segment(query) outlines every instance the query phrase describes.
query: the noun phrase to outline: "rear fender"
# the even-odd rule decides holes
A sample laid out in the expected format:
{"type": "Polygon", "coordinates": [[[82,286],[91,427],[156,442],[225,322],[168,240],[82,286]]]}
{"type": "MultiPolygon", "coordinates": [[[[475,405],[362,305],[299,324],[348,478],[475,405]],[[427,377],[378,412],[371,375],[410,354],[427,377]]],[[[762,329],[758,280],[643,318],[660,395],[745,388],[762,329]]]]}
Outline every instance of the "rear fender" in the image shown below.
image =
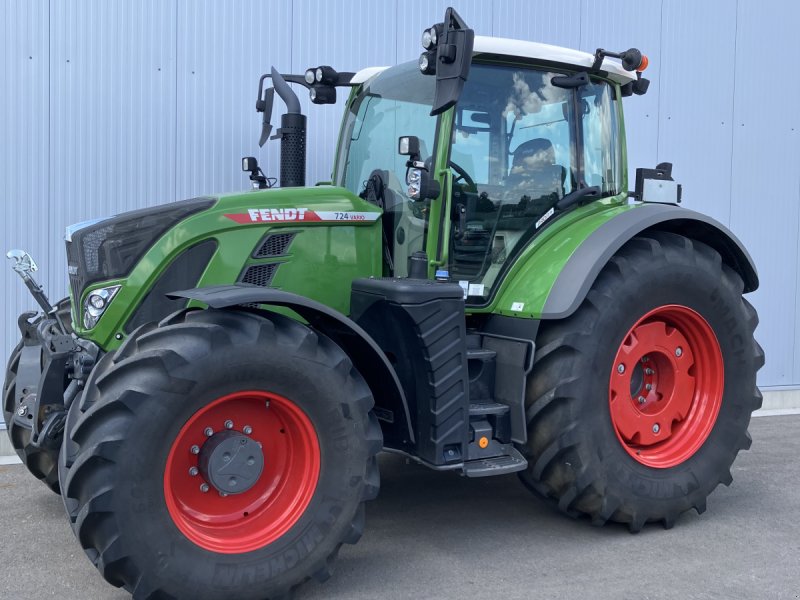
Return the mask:
{"type": "Polygon", "coordinates": [[[739,239],[723,225],[710,217],[690,210],[670,205],[643,204],[621,213],[606,222],[593,231],[574,251],[558,275],[545,302],[541,319],[558,319],[570,316],[579,307],[602,269],[619,249],[635,236],[651,231],[668,231],[705,243],[720,253],[723,262],[738,272],[744,282],[744,292],[751,292],[758,288],[759,282],[756,268],[751,257],[739,239]]]}
{"type": "Polygon", "coordinates": [[[739,273],[744,282],[744,292],[751,292],[759,287],[758,275],[751,257],[740,241],[724,225],[705,215],[673,205],[652,204],[613,205],[603,210],[592,211],[590,205],[574,212],[577,218],[567,220],[561,228],[555,223],[543,233],[541,241],[534,240],[514,265],[498,291],[497,297],[490,309],[494,314],[531,319],[563,319],[574,313],[583,301],[600,272],[616,252],[635,236],[651,231],[668,231],[705,243],[719,252],[724,263],[739,273]]]}

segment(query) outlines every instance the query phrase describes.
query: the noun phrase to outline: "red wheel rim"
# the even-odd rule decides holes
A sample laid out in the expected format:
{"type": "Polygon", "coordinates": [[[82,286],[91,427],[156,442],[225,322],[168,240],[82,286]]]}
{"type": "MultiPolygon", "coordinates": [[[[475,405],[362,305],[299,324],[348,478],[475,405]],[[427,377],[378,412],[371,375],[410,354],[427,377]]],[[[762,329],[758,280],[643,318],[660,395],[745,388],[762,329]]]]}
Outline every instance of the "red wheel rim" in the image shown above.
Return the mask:
{"type": "Polygon", "coordinates": [[[307,509],[316,488],[320,470],[320,448],[314,427],[306,414],[294,403],[279,395],[262,391],[243,391],[221,397],[196,412],[181,429],[172,445],[167,459],[164,477],[165,500],[170,515],[178,529],[189,539],[200,547],[219,553],[232,554],[252,551],[272,543],[288,531],[307,509]],[[246,492],[224,495],[203,479],[203,474],[197,472],[198,456],[195,452],[209,439],[207,428],[217,432],[226,429],[239,432],[260,444],[264,459],[263,470],[255,483],[246,492]]]}
{"type": "Polygon", "coordinates": [[[669,468],[683,463],[699,449],[711,433],[720,410],[724,387],[724,367],[719,343],[711,327],[701,315],[688,307],[677,305],[665,305],[649,312],[636,322],[625,336],[615,357],[610,377],[609,394],[610,413],[616,436],[624,448],[635,460],[650,467],[669,468]]]}

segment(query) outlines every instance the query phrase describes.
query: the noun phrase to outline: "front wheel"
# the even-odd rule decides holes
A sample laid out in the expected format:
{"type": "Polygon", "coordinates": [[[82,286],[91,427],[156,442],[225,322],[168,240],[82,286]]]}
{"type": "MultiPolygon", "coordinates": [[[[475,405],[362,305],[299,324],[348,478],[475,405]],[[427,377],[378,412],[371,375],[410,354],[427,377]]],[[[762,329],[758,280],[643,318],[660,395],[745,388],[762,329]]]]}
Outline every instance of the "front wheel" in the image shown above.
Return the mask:
{"type": "Polygon", "coordinates": [[[104,357],[93,372],[82,398],[71,407],[60,471],[64,499],[76,535],[90,558],[109,582],[132,592],[135,598],[259,598],[284,596],[309,577],[326,578],[341,543],[355,543],[363,530],[363,502],[376,496],[378,487],[376,455],[383,445],[379,426],[370,411],[374,402],[369,389],[344,352],[329,339],[286,317],[239,311],[202,310],[179,313],[160,325],[141,328],[116,352],[104,357]]]}
{"type": "Polygon", "coordinates": [[[707,497],[719,483],[731,483],[731,466],[739,450],[749,448],[748,424],[752,411],[760,407],[761,396],[756,386],[756,372],[764,363],[764,354],[752,335],[759,319],[751,305],[742,297],[743,284],[739,275],[722,262],[719,254],[706,245],[675,234],[655,232],[628,242],[611,260],[598,277],[578,311],[565,320],[544,324],[537,342],[534,370],[528,387],[527,408],[529,441],[525,449],[530,467],[520,475],[527,486],[572,516],[588,516],[596,525],[611,520],[625,523],[636,532],[647,522],[658,521],[670,528],[679,514],[692,508],[704,512],[707,497]]]}

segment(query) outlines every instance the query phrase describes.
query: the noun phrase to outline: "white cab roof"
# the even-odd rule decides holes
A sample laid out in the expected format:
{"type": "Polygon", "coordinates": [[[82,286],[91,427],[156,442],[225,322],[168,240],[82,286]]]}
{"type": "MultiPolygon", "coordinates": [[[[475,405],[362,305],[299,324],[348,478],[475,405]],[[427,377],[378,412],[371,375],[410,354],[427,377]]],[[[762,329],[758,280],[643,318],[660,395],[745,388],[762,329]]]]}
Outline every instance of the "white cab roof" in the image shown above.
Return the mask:
{"type": "MultiPolygon", "coordinates": [[[[594,55],[586,52],[552,45],[513,39],[481,36],[475,36],[473,51],[474,55],[487,54],[535,59],[569,65],[574,65],[586,68],[591,67],[594,61],[594,55]]],[[[609,73],[609,78],[621,84],[637,79],[635,73],[624,70],[619,61],[606,58],[601,65],[601,69],[609,73]]],[[[363,83],[389,67],[369,67],[357,72],[350,82],[356,84],[363,83]]]]}
{"type": "MultiPolygon", "coordinates": [[[[473,51],[474,55],[483,54],[493,54],[514,57],[521,57],[578,66],[586,68],[591,67],[594,62],[594,55],[586,52],[552,45],[526,41],[494,37],[476,36],[473,51]]],[[[608,72],[610,78],[619,83],[623,84],[636,79],[635,73],[624,70],[618,61],[606,58],[601,65],[601,69],[608,72]]]]}

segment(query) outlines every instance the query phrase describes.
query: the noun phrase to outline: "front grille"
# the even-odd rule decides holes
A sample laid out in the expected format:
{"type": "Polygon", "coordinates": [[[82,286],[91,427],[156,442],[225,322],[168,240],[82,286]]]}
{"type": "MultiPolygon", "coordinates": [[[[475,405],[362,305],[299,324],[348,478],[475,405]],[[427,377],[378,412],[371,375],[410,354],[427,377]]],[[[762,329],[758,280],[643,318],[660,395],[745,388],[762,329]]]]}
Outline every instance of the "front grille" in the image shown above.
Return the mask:
{"type": "Polygon", "coordinates": [[[263,287],[269,286],[280,264],[280,263],[256,265],[247,267],[240,280],[241,282],[263,287]]]}
{"type": "Polygon", "coordinates": [[[66,244],[66,251],[68,266],[68,274],[74,305],[79,305],[81,293],[85,286],[85,272],[80,268],[81,262],[79,255],[80,251],[74,243],[68,241],[66,244]]]}
{"type": "Polygon", "coordinates": [[[268,234],[259,245],[253,255],[254,258],[265,258],[285,255],[296,234],[294,233],[280,233],[278,234],[268,234]]]}
{"type": "Polygon", "coordinates": [[[75,228],[68,228],[66,243],[69,276],[74,299],[77,303],[86,287],[96,282],[126,277],[152,245],[168,230],[184,219],[210,207],[216,200],[212,198],[197,198],[126,213],[82,226],[78,224],[75,228]]]}

